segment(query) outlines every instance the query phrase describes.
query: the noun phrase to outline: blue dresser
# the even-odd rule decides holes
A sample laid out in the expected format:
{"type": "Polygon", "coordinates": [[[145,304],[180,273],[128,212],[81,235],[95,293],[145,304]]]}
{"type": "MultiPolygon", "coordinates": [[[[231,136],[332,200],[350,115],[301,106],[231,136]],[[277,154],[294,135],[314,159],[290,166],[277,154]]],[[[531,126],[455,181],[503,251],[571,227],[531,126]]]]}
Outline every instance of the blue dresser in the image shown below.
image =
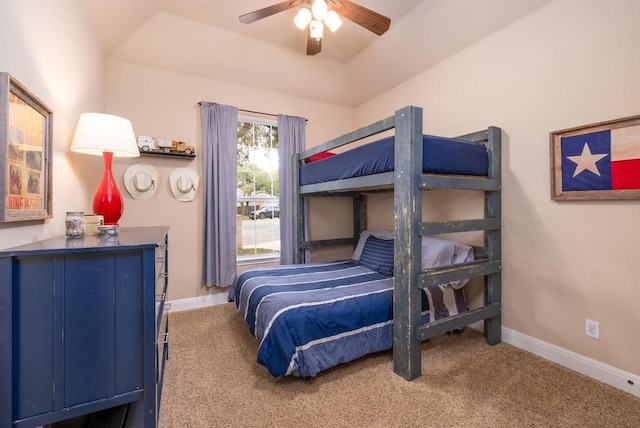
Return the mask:
{"type": "Polygon", "coordinates": [[[0,251],[0,427],[37,427],[127,404],[127,427],[157,427],[164,369],[168,348],[168,325],[165,304],[168,282],[168,227],[142,227],[137,228],[122,228],[119,235],[103,237],[89,236],[73,239],[62,236],[0,251]]]}

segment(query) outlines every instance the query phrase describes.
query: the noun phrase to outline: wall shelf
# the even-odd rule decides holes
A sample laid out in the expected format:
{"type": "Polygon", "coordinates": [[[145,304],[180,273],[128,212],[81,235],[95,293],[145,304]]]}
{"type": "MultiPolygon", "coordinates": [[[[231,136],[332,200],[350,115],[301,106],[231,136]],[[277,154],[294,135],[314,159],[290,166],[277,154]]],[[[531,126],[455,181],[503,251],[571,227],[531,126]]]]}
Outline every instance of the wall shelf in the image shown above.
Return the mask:
{"type": "Polygon", "coordinates": [[[160,151],[144,151],[140,150],[140,156],[159,157],[181,158],[186,159],[196,159],[196,154],[194,153],[190,154],[182,153],[170,152],[168,153],[160,151]]]}

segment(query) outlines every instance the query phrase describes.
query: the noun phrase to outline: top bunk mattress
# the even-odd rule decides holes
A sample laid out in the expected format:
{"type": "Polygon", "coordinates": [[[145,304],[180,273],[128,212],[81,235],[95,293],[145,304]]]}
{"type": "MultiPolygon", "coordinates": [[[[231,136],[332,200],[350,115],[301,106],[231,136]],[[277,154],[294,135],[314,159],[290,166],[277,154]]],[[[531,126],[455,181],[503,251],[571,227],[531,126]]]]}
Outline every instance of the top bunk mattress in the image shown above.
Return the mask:
{"type": "MultiPolygon", "coordinates": [[[[394,136],[386,138],[363,145],[331,157],[301,165],[300,172],[300,185],[306,185],[388,172],[394,171],[394,136]]],[[[485,145],[460,139],[423,135],[423,173],[486,176],[488,172],[488,155],[485,145]]]]}

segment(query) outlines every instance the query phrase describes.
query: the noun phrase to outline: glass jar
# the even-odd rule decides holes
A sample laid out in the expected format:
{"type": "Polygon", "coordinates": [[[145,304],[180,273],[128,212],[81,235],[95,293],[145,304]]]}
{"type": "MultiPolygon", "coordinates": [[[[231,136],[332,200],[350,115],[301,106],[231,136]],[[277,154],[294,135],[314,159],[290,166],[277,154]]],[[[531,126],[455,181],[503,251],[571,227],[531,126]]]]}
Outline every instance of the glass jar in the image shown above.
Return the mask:
{"type": "Polygon", "coordinates": [[[85,231],[84,212],[71,211],[66,213],[65,224],[65,233],[68,238],[79,238],[84,236],[85,231]]]}

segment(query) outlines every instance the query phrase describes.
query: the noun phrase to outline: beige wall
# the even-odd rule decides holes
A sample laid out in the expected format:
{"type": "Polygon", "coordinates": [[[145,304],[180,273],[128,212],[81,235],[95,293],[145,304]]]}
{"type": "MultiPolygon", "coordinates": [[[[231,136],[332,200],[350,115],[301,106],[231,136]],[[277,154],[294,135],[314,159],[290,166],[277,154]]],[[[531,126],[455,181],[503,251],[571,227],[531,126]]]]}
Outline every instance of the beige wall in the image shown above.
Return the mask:
{"type": "MultiPolygon", "coordinates": [[[[203,195],[201,187],[194,201],[187,203],[178,201],[171,195],[168,184],[168,177],[173,169],[184,167],[193,168],[202,176],[202,145],[199,101],[209,101],[232,105],[245,109],[276,114],[280,113],[306,117],[308,121],[307,128],[307,145],[313,146],[335,136],[335,132],[343,133],[350,130],[353,119],[353,109],[324,103],[316,102],[254,88],[159,70],[117,61],[108,61],[106,76],[106,109],[110,113],[124,116],[131,120],[136,133],[163,138],[180,139],[196,147],[197,157],[192,160],[173,158],[144,157],[132,159],[118,159],[114,161],[114,174],[122,188],[122,176],[130,165],[138,163],[152,164],[160,171],[161,185],[155,199],[142,201],[133,199],[124,190],[125,210],[120,222],[121,226],[170,225],[170,249],[169,254],[171,278],[170,300],[193,298],[221,292],[219,288],[207,288],[202,286],[202,259],[203,195]]],[[[322,221],[326,211],[315,214],[322,221]]],[[[97,175],[91,179],[97,184],[100,179],[97,175]]]]}
{"type": "Polygon", "coordinates": [[[491,36],[358,109],[358,123],[365,123],[407,104],[423,106],[426,133],[453,136],[494,125],[504,129],[503,175],[503,268],[504,326],[632,373],[640,375],[640,343],[636,327],[640,320],[637,309],[640,298],[638,255],[640,251],[640,201],[555,202],[550,199],[550,164],[549,133],[561,129],[640,114],[640,29],[637,18],[640,14],[640,2],[633,0],[600,1],[558,0],[491,36]],[[585,318],[600,321],[601,339],[595,340],[585,336],[585,318]]]}
{"type": "Polygon", "coordinates": [[[104,55],[79,11],[74,0],[59,0],[55,2],[38,1],[0,2],[0,71],[9,73],[53,110],[52,166],[53,216],[50,220],[44,221],[0,224],[0,248],[7,248],[64,233],[64,213],[69,210],[91,210],[91,201],[95,187],[89,186],[82,180],[83,173],[93,168],[94,163],[101,168],[101,160],[97,157],[73,154],[68,150],[79,115],[86,111],[102,111],[104,107],[104,55]]]}

